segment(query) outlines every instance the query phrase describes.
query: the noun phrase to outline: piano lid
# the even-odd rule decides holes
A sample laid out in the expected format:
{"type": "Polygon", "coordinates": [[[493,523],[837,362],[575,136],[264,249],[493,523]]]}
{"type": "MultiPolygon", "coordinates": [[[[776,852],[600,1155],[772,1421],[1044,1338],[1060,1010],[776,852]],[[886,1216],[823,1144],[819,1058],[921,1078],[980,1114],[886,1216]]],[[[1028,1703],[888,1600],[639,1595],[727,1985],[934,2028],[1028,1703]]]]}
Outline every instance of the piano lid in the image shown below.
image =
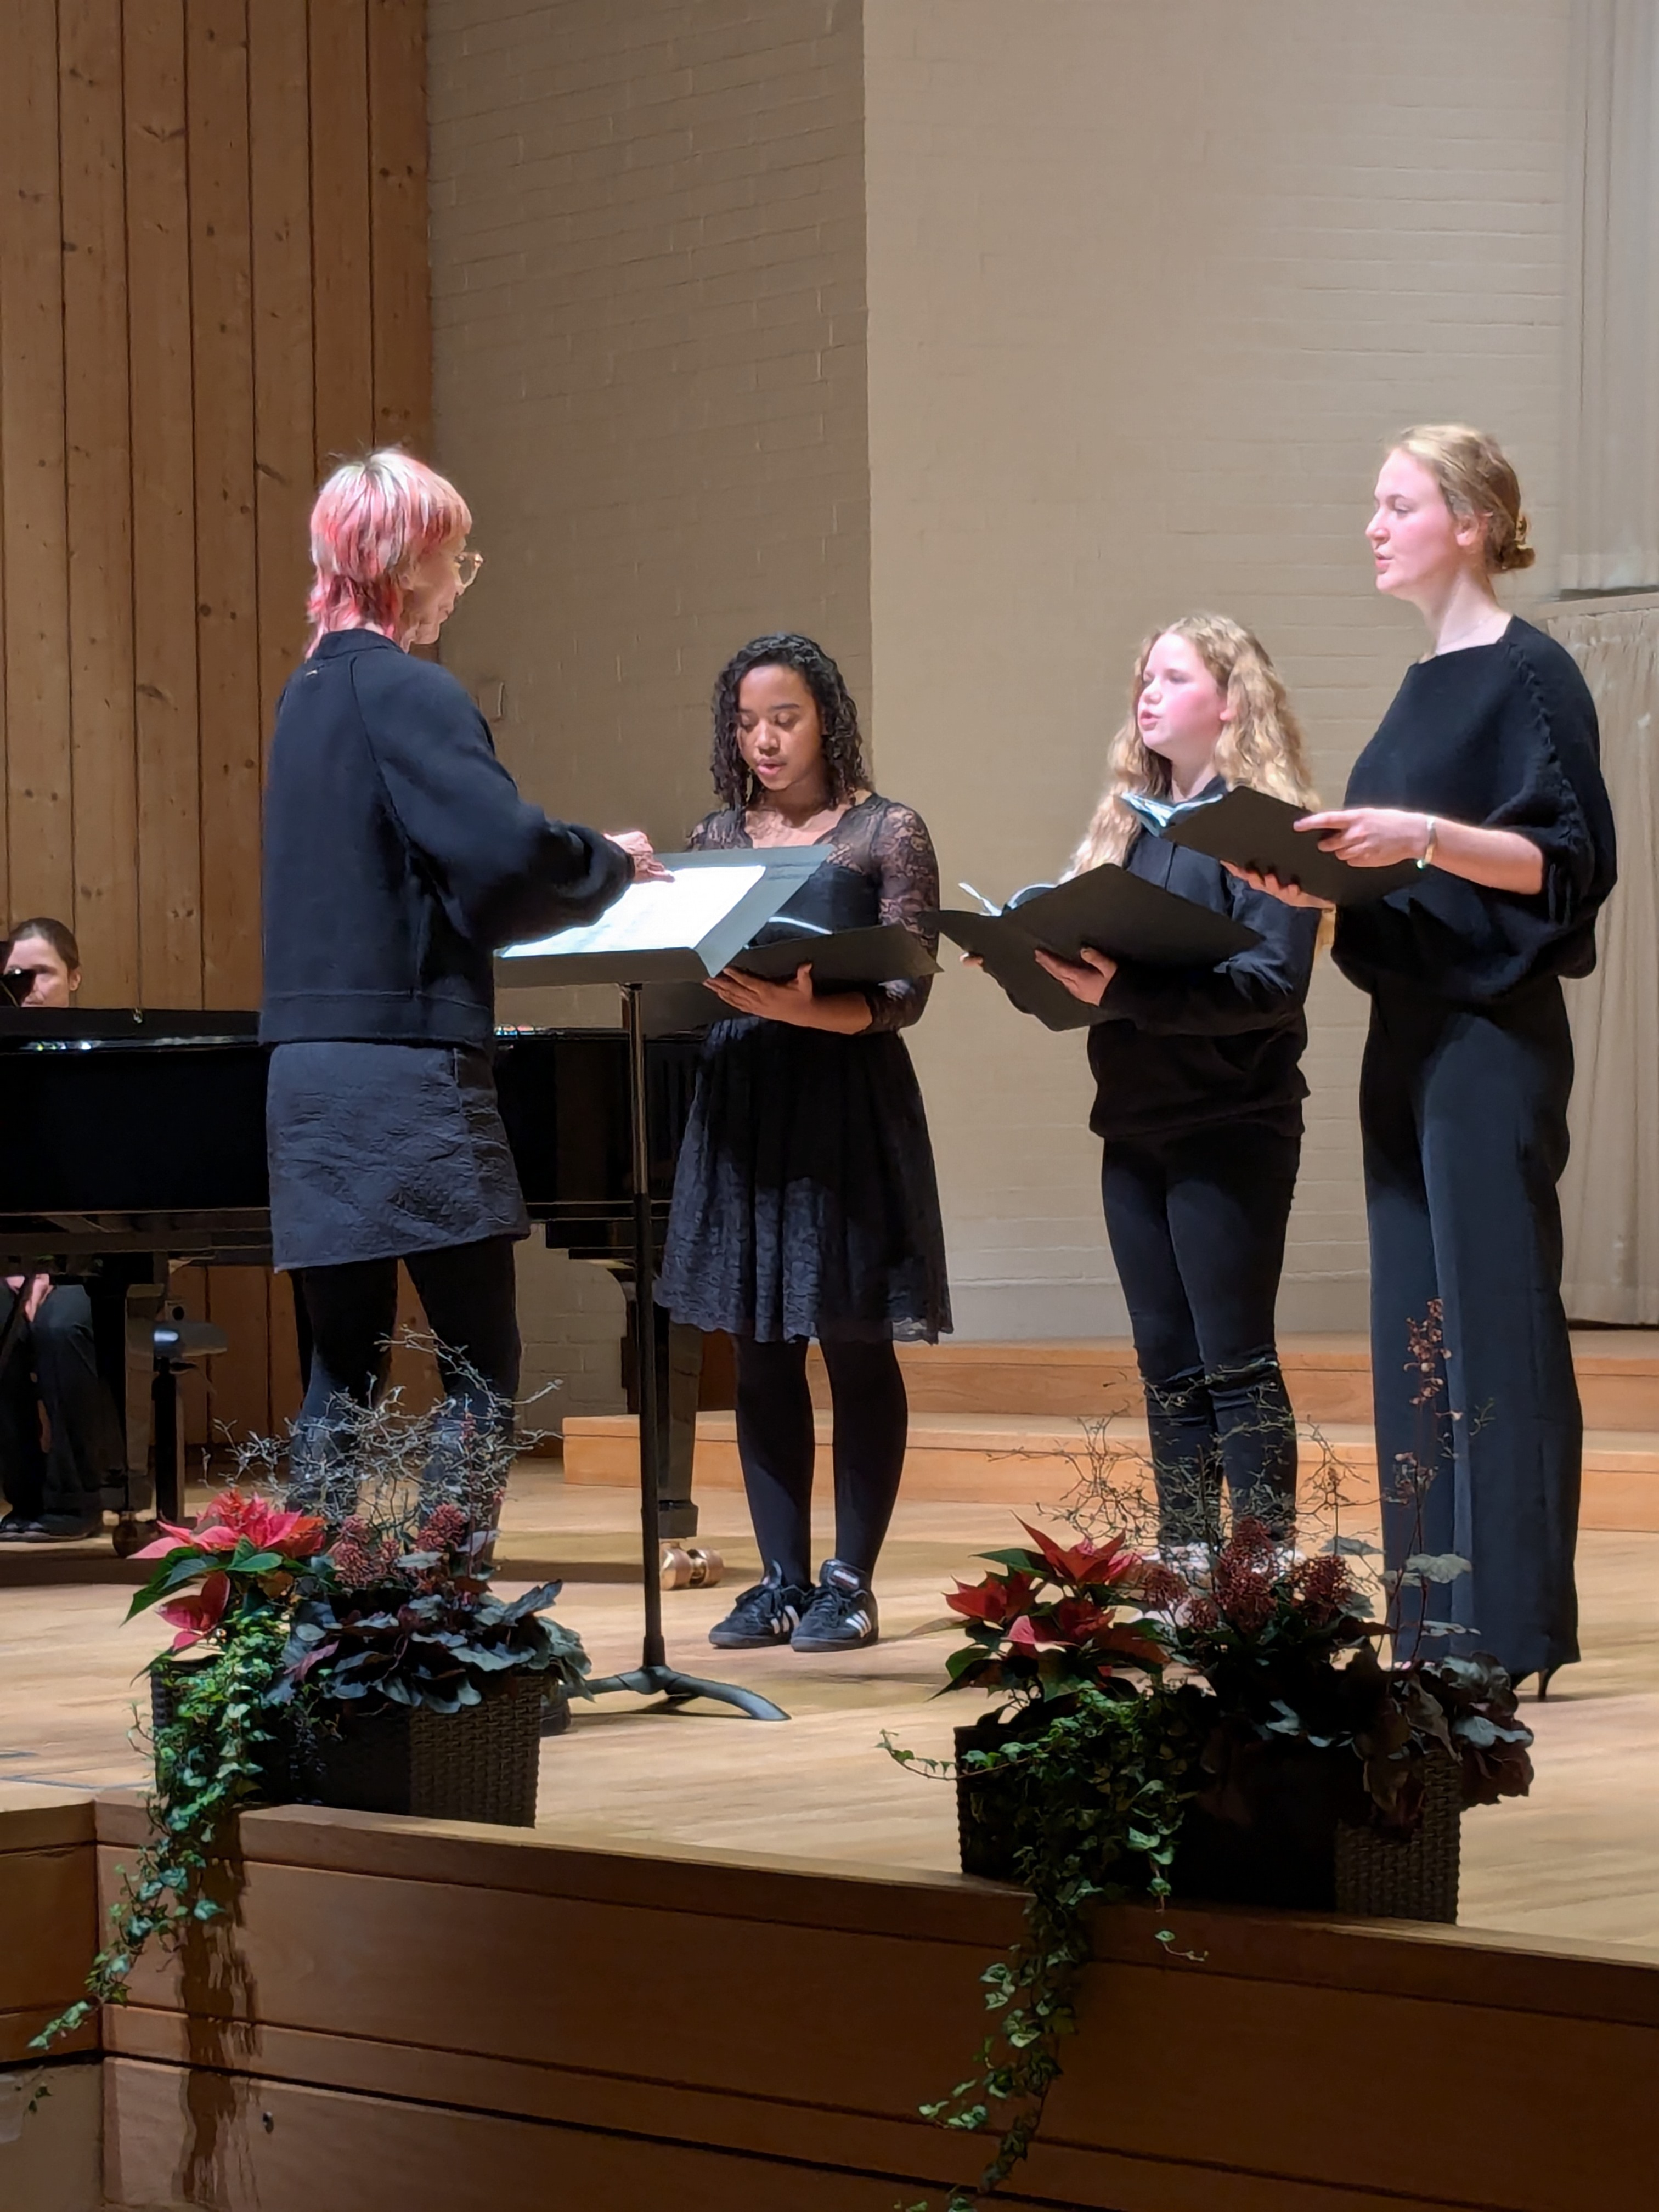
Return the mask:
{"type": "Polygon", "coordinates": [[[20,1008],[0,1004],[0,1051],[29,1048],[91,1049],[104,1046],[242,1043],[258,1040],[258,1016],[257,1011],[185,1009],[20,1008]]]}

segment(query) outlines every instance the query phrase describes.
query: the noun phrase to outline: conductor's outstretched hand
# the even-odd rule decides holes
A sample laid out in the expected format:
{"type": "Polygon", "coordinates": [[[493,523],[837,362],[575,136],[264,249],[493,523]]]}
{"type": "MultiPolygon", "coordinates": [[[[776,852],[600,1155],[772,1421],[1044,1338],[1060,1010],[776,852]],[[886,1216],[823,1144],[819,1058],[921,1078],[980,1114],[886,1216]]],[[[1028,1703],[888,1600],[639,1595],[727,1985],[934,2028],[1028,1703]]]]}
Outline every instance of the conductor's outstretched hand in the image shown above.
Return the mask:
{"type": "Polygon", "coordinates": [[[657,857],[646,833],[635,830],[606,834],[608,841],[628,854],[632,866],[632,881],[672,880],[672,872],[657,857]]]}

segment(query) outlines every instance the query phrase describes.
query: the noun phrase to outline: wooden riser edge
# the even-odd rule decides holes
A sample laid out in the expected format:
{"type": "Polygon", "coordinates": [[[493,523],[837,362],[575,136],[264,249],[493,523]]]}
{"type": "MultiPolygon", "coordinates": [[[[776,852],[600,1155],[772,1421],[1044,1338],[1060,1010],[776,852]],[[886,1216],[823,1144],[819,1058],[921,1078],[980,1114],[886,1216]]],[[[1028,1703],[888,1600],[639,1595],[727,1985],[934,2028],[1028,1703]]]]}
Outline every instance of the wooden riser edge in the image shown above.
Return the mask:
{"type": "MultiPolygon", "coordinates": [[[[184,1991],[213,1984],[148,1961],[108,2030],[109,2196],[139,2209],[183,2199],[242,2212],[313,2212],[319,2195],[372,2212],[439,2212],[475,2203],[540,2203],[555,2172],[561,2202],[590,2205],[720,2204],[724,2212],[888,2212],[975,2172],[981,2147],[921,2123],[916,2105],[957,2077],[984,2029],[979,1973],[1018,1929],[1018,1895],[954,1877],[775,1859],[565,1848],[547,1836],[284,1809],[244,1818],[238,1920],[203,1943],[234,1942],[250,2016],[230,2023],[185,2014],[184,1991]],[[732,1978],[792,1993],[787,2034],[728,2000],[732,1978]],[[502,2002],[504,1986],[537,1992],[535,2002],[502,2002]]],[[[1094,1960],[1080,1975],[1079,2023],[1031,2160],[1008,2202],[1137,2212],[1578,2212],[1587,2170],[1609,2205],[1648,2202],[1654,2161],[1645,2118],[1659,2047],[1659,1966],[1462,1932],[1176,1907],[1167,1954],[1151,1912],[1119,1908],[1096,1922],[1094,1960]],[[1375,2111],[1407,2109],[1422,2082],[1468,2066],[1471,2050],[1512,2100],[1503,2130],[1470,2132],[1456,2100],[1420,2101],[1413,2126],[1377,2133],[1375,2111]],[[1146,2049],[1182,2053],[1182,2063],[1124,2074],[1121,2024],[1131,2018],[1146,2049]]],[[[99,1811],[107,1882],[132,1820],[113,1799],[99,1811]]]]}
{"type": "MultiPolygon", "coordinates": [[[[911,1409],[917,1413],[997,1413],[1049,1418],[1136,1415],[1145,1411],[1142,1389],[1132,1351],[1127,1345],[1071,1346],[947,1344],[898,1347],[911,1409]]],[[[1373,1414],[1369,1356],[1362,1349],[1300,1348],[1292,1339],[1280,1345],[1281,1360],[1294,1410],[1303,1421],[1370,1423],[1373,1414]]],[[[1659,1359],[1644,1352],[1621,1358],[1617,1352],[1580,1349],[1577,1372],[1585,1426],[1590,1429],[1659,1431],[1659,1359]]],[[[808,1363],[816,1402],[828,1404],[827,1385],[816,1347],[808,1363]]]]}

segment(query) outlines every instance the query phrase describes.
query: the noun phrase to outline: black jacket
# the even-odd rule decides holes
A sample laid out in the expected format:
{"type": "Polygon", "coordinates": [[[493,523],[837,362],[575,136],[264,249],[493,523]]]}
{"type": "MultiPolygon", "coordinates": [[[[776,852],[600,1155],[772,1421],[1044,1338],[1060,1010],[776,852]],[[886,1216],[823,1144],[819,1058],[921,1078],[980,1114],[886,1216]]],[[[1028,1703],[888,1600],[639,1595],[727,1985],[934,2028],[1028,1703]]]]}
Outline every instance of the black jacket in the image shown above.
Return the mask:
{"type": "Polygon", "coordinates": [[[328,634],[283,690],[272,741],[264,806],[263,911],[264,992],[260,1034],[266,1042],[355,1040],[477,1045],[493,1031],[492,953],[501,945],[594,918],[618,896],[631,876],[628,855],[593,831],[551,821],[520,796],[472,701],[453,676],[367,629],[328,634]]]}
{"type": "Polygon", "coordinates": [[[1123,865],[1132,872],[1215,911],[1229,914],[1260,933],[1261,943],[1211,968],[1169,969],[1122,962],[1101,1002],[1109,1018],[1089,1030],[1089,1060],[1097,1087],[1090,1127],[1106,1139],[1129,1140],[1237,1119],[1264,1120],[1295,1128],[1308,1088],[1299,1064],[1308,1038],[1304,1010],[1320,916],[1250,890],[1210,858],[1142,830],[1129,846],[1123,865]]]}

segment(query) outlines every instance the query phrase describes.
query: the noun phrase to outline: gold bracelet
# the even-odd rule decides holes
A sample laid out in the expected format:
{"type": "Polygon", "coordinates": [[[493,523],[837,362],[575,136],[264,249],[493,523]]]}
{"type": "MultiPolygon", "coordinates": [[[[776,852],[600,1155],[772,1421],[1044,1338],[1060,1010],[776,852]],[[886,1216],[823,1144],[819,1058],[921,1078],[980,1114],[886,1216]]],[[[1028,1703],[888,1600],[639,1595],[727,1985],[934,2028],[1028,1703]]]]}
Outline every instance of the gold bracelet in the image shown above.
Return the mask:
{"type": "Polygon", "coordinates": [[[1419,872],[1425,871],[1432,865],[1437,847],[1437,818],[1429,815],[1425,818],[1427,824],[1427,836],[1423,854],[1417,859],[1416,865],[1419,872]]]}

